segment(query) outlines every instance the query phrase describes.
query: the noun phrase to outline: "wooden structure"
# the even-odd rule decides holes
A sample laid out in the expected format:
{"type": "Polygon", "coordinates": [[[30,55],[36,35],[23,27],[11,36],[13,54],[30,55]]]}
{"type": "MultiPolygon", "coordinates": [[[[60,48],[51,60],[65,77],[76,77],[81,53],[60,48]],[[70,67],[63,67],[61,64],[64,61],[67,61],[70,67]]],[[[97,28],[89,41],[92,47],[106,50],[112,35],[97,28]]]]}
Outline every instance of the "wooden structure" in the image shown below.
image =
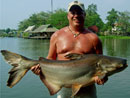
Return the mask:
{"type": "Polygon", "coordinates": [[[45,25],[42,25],[34,30],[35,31],[32,31],[29,38],[34,38],[39,39],[50,38],[52,34],[58,30],[58,29],[49,24],[45,25]]]}
{"type": "Polygon", "coordinates": [[[35,25],[31,26],[27,26],[29,27],[25,29],[24,32],[31,32],[35,29],[35,25]]]}

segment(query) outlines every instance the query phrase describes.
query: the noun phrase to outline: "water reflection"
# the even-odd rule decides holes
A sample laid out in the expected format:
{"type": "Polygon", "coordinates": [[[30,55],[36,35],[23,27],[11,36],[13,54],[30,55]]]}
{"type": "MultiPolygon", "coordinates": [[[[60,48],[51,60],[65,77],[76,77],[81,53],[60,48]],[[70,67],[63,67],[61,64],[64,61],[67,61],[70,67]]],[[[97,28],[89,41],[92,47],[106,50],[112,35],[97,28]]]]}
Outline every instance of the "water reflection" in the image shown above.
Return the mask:
{"type": "Polygon", "coordinates": [[[24,53],[27,54],[31,54],[31,57],[35,59],[39,58],[40,57],[46,57],[48,52],[49,46],[49,40],[40,40],[28,39],[24,39],[24,41],[19,41],[18,44],[19,42],[19,46],[18,46],[20,51],[23,51],[24,49],[24,53]]]}
{"type": "Polygon", "coordinates": [[[130,40],[128,39],[102,39],[103,45],[103,49],[105,54],[112,56],[118,56],[125,57],[129,56],[130,52],[129,53],[130,47],[130,40]]]}

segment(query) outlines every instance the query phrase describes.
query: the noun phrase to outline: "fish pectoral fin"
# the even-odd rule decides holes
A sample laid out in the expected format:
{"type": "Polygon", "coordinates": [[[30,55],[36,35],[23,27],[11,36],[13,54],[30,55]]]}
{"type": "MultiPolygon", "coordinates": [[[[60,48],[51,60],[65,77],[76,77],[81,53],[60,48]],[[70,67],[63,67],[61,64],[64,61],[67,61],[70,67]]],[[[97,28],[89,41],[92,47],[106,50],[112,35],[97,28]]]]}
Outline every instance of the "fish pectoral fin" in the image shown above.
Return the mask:
{"type": "Polygon", "coordinates": [[[46,85],[50,93],[50,95],[53,95],[57,93],[61,88],[60,86],[50,82],[46,83],[46,85]]]}
{"type": "Polygon", "coordinates": [[[65,58],[72,60],[74,60],[82,58],[84,56],[82,54],[72,53],[65,55],[65,58]]]}
{"type": "Polygon", "coordinates": [[[61,88],[62,87],[58,85],[53,83],[48,80],[46,80],[44,76],[40,76],[41,81],[43,82],[48,89],[50,93],[50,95],[53,95],[57,93],[61,88]]]}
{"type": "Polygon", "coordinates": [[[82,86],[81,84],[76,84],[72,85],[72,96],[71,97],[75,96],[78,92],[82,86]]]}

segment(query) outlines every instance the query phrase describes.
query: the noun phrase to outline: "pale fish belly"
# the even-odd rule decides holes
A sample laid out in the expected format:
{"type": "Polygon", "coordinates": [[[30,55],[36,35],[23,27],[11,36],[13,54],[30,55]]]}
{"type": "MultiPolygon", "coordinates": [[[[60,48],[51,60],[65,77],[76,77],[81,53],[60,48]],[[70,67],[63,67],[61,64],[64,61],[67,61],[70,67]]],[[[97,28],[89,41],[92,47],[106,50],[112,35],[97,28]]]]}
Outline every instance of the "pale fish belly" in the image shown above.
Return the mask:
{"type": "Polygon", "coordinates": [[[96,70],[95,71],[95,67],[91,66],[84,65],[80,65],[80,67],[73,67],[67,66],[69,67],[63,66],[56,66],[54,67],[53,65],[53,68],[51,67],[52,68],[48,67],[42,67],[41,65],[42,71],[45,77],[47,77],[48,81],[50,81],[57,84],[67,86],[65,87],[70,86],[75,83],[83,84],[85,85],[90,82],[93,77],[93,73],[94,74],[96,70]]]}

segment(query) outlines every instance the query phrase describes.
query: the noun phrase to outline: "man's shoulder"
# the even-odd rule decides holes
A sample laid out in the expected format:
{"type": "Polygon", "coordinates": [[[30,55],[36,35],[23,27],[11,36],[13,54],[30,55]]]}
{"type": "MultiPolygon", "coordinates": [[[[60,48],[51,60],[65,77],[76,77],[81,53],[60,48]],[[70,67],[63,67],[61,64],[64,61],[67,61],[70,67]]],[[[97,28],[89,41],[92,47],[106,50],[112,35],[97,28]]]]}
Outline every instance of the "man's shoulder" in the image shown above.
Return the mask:
{"type": "Polygon", "coordinates": [[[64,27],[57,31],[60,33],[62,32],[66,32],[67,29],[68,31],[68,26],[64,27]]]}
{"type": "Polygon", "coordinates": [[[92,32],[87,33],[89,34],[89,36],[98,38],[97,34],[96,34],[92,32]]]}
{"type": "Polygon", "coordinates": [[[66,31],[67,29],[67,27],[64,27],[60,29],[55,32],[54,34],[58,34],[66,31]]]}
{"type": "Polygon", "coordinates": [[[99,38],[97,34],[90,31],[89,32],[87,35],[88,35],[90,39],[95,40],[99,40],[99,38]]]}
{"type": "Polygon", "coordinates": [[[63,34],[64,34],[65,31],[66,33],[67,27],[64,27],[60,29],[53,33],[51,37],[54,38],[52,37],[56,38],[54,37],[58,37],[63,34]]]}

